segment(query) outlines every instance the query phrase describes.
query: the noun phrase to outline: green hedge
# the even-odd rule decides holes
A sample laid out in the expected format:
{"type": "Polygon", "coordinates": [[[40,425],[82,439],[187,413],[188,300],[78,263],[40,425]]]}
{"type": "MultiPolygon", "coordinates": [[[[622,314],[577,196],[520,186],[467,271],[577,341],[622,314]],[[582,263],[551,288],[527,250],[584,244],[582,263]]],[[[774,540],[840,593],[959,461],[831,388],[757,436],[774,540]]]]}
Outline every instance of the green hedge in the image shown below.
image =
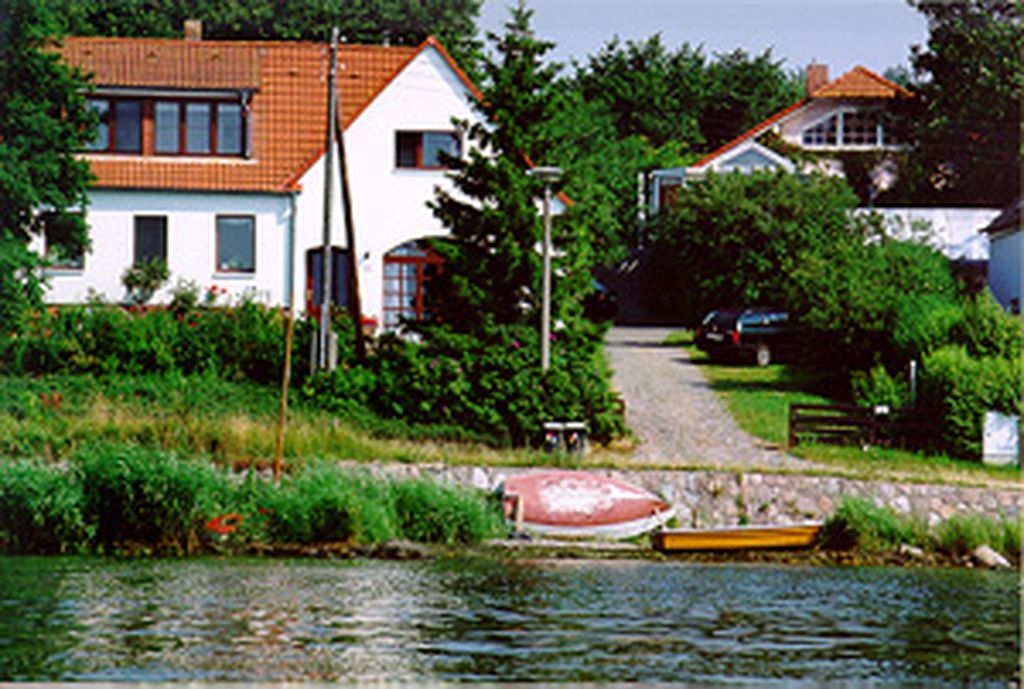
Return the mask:
{"type": "Polygon", "coordinates": [[[616,409],[608,382],[610,375],[601,353],[600,338],[591,333],[559,333],[552,344],[551,369],[545,374],[540,373],[539,339],[535,329],[518,326],[490,327],[483,335],[457,334],[442,328],[430,328],[427,341],[420,345],[385,337],[364,366],[350,363],[332,373],[314,376],[303,389],[304,398],[326,409],[339,412],[351,412],[353,407],[363,407],[384,418],[400,418],[407,422],[456,429],[502,444],[526,445],[538,439],[543,422],[555,419],[575,419],[587,421],[592,438],[603,442],[624,432],[624,421],[616,409]]]}
{"type": "Polygon", "coordinates": [[[234,307],[130,308],[98,303],[50,308],[32,315],[24,329],[0,345],[4,370],[14,373],[89,373],[101,375],[177,372],[188,374],[214,371],[226,378],[273,382],[279,379],[283,363],[284,319],[280,311],[244,299],[234,307]]]}
{"type": "Polygon", "coordinates": [[[920,405],[939,424],[943,445],[954,456],[974,460],[981,456],[984,413],[989,410],[1010,414],[1020,414],[1021,386],[1021,371],[1019,357],[1016,361],[991,356],[983,357],[972,356],[964,345],[948,345],[925,356],[922,364],[920,405]]]}

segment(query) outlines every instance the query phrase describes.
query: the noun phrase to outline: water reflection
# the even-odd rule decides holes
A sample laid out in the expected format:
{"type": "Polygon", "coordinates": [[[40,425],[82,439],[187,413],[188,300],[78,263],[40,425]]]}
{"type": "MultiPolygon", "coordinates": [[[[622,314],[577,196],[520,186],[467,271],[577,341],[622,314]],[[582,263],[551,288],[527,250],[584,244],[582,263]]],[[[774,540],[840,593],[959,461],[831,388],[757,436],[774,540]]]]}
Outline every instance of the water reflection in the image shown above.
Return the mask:
{"type": "Polygon", "coordinates": [[[1018,592],[1014,575],[987,572],[713,566],[633,562],[501,562],[484,559],[457,559],[428,563],[333,562],[246,560],[136,561],[0,558],[0,680],[259,680],[724,681],[772,679],[917,681],[939,679],[1005,682],[1014,679],[1020,649],[1018,592]]]}

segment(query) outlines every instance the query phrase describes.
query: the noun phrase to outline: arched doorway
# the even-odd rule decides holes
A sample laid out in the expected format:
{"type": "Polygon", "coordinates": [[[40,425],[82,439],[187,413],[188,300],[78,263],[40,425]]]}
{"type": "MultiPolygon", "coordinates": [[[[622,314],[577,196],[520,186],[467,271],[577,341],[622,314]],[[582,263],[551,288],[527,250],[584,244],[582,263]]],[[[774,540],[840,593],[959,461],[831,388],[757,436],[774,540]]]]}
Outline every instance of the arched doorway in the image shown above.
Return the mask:
{"type": "Polygon", "coordinates": [[[414,321],[422,320],[428,315],[424,305],[424,295],[431,278],[442,270],[443,259],[438,253],[419,241],[413,241],[399,246],[385,254],[383,261],[384,265],[383,284],[383,325],[385,330],[396,330],[403,320],[414,321]]]}

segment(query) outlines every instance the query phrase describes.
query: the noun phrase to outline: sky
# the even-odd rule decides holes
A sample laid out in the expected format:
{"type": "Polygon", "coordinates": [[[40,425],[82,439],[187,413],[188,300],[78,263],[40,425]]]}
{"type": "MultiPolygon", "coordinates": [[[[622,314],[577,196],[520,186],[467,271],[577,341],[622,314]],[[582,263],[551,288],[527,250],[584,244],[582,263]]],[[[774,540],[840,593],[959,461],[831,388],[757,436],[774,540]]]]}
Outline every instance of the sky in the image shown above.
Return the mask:
{"type": "MultiPolygon", "coordinates": [[[[898,64],[909,67],[910,44],[923,44],[927,39],[927,25],[922,15],[908,5],[905,0],[528,0],[528,6],[534,10],[533,25],[537,35],[558,45],[549,55],[568,67],[573,59],[583,62],[616,35],[621,39],[645,39],[660,31],[663,43],[673,50],[685,42],[705,47],[705,54],[729,52],[739,47],[755,55],[770,47],[775,58],[782,59],[787,70],[805,68],[811,61],[828,65],[833,78],[860,64],[879,73],[898,64]]],[[[501,32],[514,0],[484,0],[479,23],[483,30],[501,32]]]]}

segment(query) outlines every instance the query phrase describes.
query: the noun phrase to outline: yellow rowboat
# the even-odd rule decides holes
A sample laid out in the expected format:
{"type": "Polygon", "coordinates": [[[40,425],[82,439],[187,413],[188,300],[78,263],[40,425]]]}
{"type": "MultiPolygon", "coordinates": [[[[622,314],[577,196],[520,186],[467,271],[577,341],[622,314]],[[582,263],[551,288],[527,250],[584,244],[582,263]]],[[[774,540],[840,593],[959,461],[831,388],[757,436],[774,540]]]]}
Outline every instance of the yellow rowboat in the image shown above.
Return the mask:
{"type": "Polygon", "coordinates": [[[768,549],[803,548],[813,545],[823,524],[819,522],[777,526],[758,525],[705,529],[664,530],[652,533],[652,544],[655,549],[666,552],[712,550],[768,549]]]}

